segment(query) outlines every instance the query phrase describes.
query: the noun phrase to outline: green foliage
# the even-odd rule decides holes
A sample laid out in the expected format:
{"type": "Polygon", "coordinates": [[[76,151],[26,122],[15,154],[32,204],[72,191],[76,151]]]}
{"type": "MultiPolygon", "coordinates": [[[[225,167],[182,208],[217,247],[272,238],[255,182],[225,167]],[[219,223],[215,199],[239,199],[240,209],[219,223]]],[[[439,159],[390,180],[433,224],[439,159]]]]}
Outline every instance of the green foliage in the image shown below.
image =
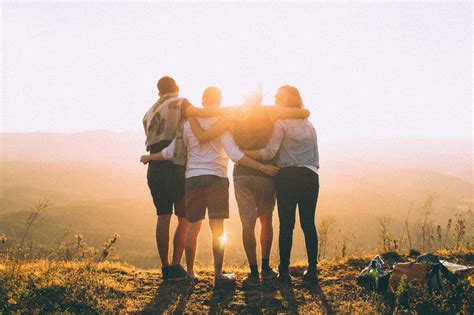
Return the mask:
{"type": "Polygon", "coordinates": [[[408,281],[406,276],[402,276],[401,280],[395,294],[396,304],[395,313],[404,312],[424,314],[435,313],[458,313],[467,308],[472,310],[474,306],[472,299],[473,297],[473,290],[468,281],[466,280],[459,281],[456,285],[445,281],[446,289],[446,293],[431,290],[423,286],[416,280],[408,281]]]}
{"type": "Polygon", "coordinates": [[[404,274],[401,279],[398,287],[396,291],[396,298],[397,306],[403,309],[405,309],[409,308],[410,300],[410,288],[408,280],[406,276],[404,274]]]}
{"type": "Polygon", "coordinates": [[[113,299],[115,293],[107,286],[102,273],[90,262],[65,263],[42,261],[32,264],[9,262],[5,264],[6,271],[0,274],[0,307],[5,312],[24,311],[41,313],[50,312],[97,313],[114,311],[114,305],[106,299],[113,299]]]}

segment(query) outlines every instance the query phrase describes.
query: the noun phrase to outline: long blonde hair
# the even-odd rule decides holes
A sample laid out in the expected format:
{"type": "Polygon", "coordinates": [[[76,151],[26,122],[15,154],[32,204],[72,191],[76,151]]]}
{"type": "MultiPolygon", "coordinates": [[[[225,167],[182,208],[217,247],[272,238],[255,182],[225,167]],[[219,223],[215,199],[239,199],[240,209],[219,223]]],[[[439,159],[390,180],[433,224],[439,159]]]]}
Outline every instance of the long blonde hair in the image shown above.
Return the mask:
{"type": "Polygon", "coordinates": [[[301,97],[299,92],[297,88],[289,85],[283,85],[285,86],[281,86],[278,90],[280,91],[284,91],[289,94],[292,100],[291,104],[290,104],[285,105],[289,107],[304,108],[304,105],[301,97]]]}

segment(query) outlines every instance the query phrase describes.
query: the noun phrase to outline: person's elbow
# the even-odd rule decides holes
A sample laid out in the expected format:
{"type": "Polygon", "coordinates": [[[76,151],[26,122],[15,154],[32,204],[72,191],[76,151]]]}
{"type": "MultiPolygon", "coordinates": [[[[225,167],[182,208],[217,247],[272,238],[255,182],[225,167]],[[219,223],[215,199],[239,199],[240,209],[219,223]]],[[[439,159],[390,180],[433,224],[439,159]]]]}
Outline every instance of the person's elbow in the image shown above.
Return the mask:
{"type": "Polygon", "coordinates": [[[157,157],[158,160],[168,160],[172,159],[173,152],[171,151],[170,153],[168,150],[164,150],[162,151],[161,151],[159,155],[157,157]]]}
{"type": "Polygon", "coordinates": [[[237,152],[235,153],[231,153],[229,156],[230,159],[235,163],[237,163],[241,161],[245,156],[246,155],[242,152],[237,152]]]}
{"type": "Polygon", "coordinates": [[[302,115],[304,119],[309,118],[310,116],[310,111],[307,109],[303,109],[302,111],[302,115]]]}
{"type": "Polygon", "coordinates": [[[260,150],[261,159],[265,160],[268,160],[274,158],[278,150],[270,149],[264,149],[260,150]]]}

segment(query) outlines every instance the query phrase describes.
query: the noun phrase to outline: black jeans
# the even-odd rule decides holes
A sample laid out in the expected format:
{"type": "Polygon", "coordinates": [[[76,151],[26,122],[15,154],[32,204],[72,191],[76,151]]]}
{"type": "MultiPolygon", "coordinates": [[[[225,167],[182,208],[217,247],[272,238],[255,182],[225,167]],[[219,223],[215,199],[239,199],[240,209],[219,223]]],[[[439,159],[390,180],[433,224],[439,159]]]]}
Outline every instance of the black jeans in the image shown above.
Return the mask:
{"type": "Polygon", "coordinates": [[[278,206],[279,228],[280,271],[288,271],[292,245],[293,231],[295,223],[296,207],[298,205],[301,227],[304,233],[306,247],[308,260],[308,269],[316,268],[318,249],[318,241],[315,220],[315,213],[319,190],[319,176],[309,169],[305,167],[287,167],[281,169],[276,179],[276,193],[278,206]]]}

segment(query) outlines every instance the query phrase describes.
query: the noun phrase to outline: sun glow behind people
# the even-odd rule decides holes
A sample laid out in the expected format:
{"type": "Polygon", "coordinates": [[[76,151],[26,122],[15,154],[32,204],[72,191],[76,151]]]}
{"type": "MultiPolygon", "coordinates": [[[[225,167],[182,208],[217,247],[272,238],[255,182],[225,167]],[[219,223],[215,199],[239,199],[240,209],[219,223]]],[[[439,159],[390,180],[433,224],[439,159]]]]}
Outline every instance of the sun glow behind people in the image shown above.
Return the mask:
{"type": "Polygon", "coordinates": [[[203,89],[211,85],[217,86],[223,91],[223,105],[240,104],[245,94],[262,85],[265,105],[273,103],[273,96],[280,85],[289,84],[298,87],[322,138],[350,139],[364,137],[470,138],[472,129],[472,84],[471,71],[472,17],[469,4],[416,3],[278,3],[25,3],[3,2],[3,66],[2,131],[36,131],[70,132],[97,129],[141,131],[141,119],[145,110],[156,100],[156,81],[162,74],[175,77],[183,95],[199,106],[203,89]]]}

